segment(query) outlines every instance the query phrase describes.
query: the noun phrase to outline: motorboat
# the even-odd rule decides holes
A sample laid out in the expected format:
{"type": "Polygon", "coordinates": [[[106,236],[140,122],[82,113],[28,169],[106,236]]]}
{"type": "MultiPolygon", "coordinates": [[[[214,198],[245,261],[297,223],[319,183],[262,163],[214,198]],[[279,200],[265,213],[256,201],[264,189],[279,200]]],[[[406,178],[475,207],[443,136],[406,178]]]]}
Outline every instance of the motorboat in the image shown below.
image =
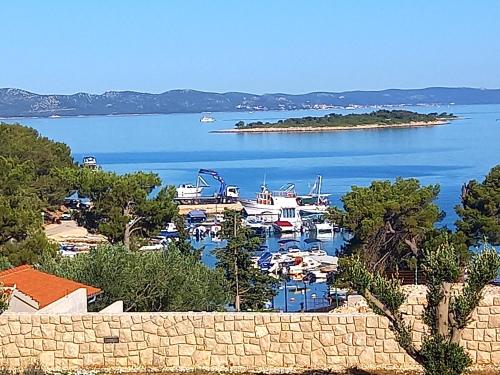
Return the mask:
{"type": "Polygon", "coordinates": [[[162,237],[166,239],[169,238],[175,238],[179,236],[179,233],[177,228],[175,224],[173,223],[168,223],[164,229],[160,231],[160,237],[162,237]]]}
{"type": "Polygon", "coordinates": [[[195,186],[192,184],[181,184],[176,188],[177,194],[177,198],[184,199],[196,199],[200,197],[201,195],[203,190],[203,186],[195,186]]]}
{"type": "Polygon", "coordinates": [[[292,233],[297,231],[297,228],[289,221],[281,220],[277,220],[277,221],[273,223],[273,226],[276,231],[280,233],[292,233]]]}
{"type": "Polygon", "coordinates": [[[335,225],[334,225],[328,221],[325,221],[321,223],[315,223],[315,228],[317,233],[333,233],[335,229],[335,225]]]}
{"type": "Polygon", "coordinates": [[[206,113],[208,114],[204,114],[200,119],[200,122],[205,123],[211,123],[216,121],[216,119],[215,118],[210,115],[212,114],[206,113]]]}
{"type": "Polygon", "coordinates": [[[85,156],[84,158],[83,156],[82,166],[85,168],[94,169],[98,169],[98,165],[95,157],[93,156],[85,156]]]}

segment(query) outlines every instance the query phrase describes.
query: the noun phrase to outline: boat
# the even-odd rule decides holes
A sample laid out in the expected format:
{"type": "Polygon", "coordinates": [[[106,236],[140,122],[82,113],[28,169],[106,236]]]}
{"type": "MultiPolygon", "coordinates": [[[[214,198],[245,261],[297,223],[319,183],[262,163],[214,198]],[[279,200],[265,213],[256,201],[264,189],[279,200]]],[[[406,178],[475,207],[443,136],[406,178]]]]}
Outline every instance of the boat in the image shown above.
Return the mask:
{"type": "Polygon", "coordinates": [[[211,123],[216,121],[217,120],[208,113],[206,114],[205,114],[200,118],[200,122],[205,123],[211,123]]]}
{"type": "Polygon", "coordinates": [[[170,238],[175,238],[179,236],[179,233],[177,228],[175,224],[173,223],[168,223],[165,229],[161,230],[159,236],[165,238],[165,239],[170,238]]]}
{"type": "Polygon", "coordinates": [[[324,221],[323,223],[315,223],[315,229],[317,233],[333,233],[336,227],[335,225],[334,225],[328,221],[324,221]]]}
{"type": "Polygon", "coordinates": [[[83,159],[82,166],[86,168],[93,169],[97,169],[98,167],[96,159],[94,156],[84,156],[83,159]]]}
{"type": "Polygon", "coordinates": [[[196,199],[200,197],[203,190],[203,186],[195,186],[191,184],[181,184],[176,188],[177,194],[177,198],[184,199],[196,199]]]}
{"type": "MultiPolygon", "coordinates": [[[[290,222],[295,229],[300,231],[302,222],[301,215],[324,213],[328,207],[328,194],[321,193],[322,177],[319,175],[314,185],[308,195],[298,196],[295,190],[295,185],[291,183],[281,187],[278,191],[270,191],[266,184],[262,184],[260,190],[257,194],[255,200],[245,199],[240,200],[246,214],[267,222],[286,221],[290,222]]],[[[277,228],[281,232],[283,228],[277,228]]]]}
{"type": "Polygon", "coordinates": [[[279,233],[292,233],[297,231],[296,227],[289,221],[283,220],[278,220],[272,224],[275,230],[279,233]]]}
{"type": "Polygon", "coordinates": [[[329,198],[330,194],[321,192],[323,179],[322,175],[318,175],[312,187],[307,195],[299,195],[297,198],[298,203],[301,208],[300,209],[301,212],[311,214],[325,212],[329,205],[329,198]]]}
{"type": "Polygon", "coordinates": [[[256,200],[239,200],[244,208],[246,214],[264,222],[271,223],[278,233],[292,233],[301,230],[302,222],[298,209],[297,211],[298,204],[296,199],[296,195],[293,184],[289,184],[277,191],[271,192],[264,183],[260,191],[257,195],[256,200]]]}
{"type": "Polygon", "coordinates": [[[190,183],[180,184],[176,189],[177,194],[176,199],[181,200],[179,201],[186,200],[190,200],[202,198],[201,197],[202,192],[205,187],[209,187],[209,185],[205,179],[201,175],[197,175],[196,186],[190,183]]]}

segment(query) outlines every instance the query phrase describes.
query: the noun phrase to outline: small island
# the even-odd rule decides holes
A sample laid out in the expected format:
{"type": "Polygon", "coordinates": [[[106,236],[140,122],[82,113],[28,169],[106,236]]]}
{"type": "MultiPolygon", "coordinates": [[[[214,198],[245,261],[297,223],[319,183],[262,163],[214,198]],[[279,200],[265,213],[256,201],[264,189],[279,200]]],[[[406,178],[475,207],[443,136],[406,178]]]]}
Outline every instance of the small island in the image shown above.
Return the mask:
{"type": "Polygon", "coordinates": [[[225,133],[256,133],[279,132],[287,133],[292,132],[324,132],[346,130],[377,129],[399,128],[429,126],[446,124],[457,116],[445,112],[437,114],[437,112],[425,114],[403,110],[380,110],[369,113],[357,114],[349,114],[345,115],[333,113],[320,117],[315,117],[311,116],[300,118],[290,118],[272,123],[268,122],[253,122],[246,124],[242,121],[237,122],[234,129],[219,130],[214,132],[225,133]]]}

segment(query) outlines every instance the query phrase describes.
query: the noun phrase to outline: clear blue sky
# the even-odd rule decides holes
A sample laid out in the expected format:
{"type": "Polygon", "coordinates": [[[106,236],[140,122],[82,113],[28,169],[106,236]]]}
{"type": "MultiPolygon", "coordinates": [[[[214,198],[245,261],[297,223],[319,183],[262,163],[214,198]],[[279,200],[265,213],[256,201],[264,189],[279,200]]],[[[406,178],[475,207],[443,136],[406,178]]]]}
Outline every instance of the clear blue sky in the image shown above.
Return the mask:
{"type": "Polygon", "coordinates": [[[265,0],[240,1],[232,0],[147,0],[51,0],[13,1],[1,0],[0,5],[0,87],[15,87],[41,93],[103,92],[109,90],[135,90],[155,93],[177,88],[189,88],[211,91],[284,92],[295,93],[324,90],[335,91],[358,89],[410,88],[434,86],[463,86],[500,88],[500,0],[364,0],[325,1],[265,0]]]}

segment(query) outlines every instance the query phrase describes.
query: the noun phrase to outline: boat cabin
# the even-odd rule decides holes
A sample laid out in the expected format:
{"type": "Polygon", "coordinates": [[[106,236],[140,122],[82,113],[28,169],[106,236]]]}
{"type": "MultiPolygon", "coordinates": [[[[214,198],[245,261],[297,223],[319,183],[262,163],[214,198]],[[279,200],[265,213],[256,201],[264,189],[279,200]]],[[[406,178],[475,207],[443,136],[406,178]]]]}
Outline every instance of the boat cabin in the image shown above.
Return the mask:
{"type": "Polygon", "coordinates": [[[83,161],[82,163],[83,167],[91,169],[97,169],[98,166],[97,165],[96,158],[93,156],[85,156],[84,158],[83,156],[83,161]]]}
{"type": "Polygon", "coordinates": [[[207,216],[204,210],[191,210],[187,215],[187,219],[189,224],[194,224],[201,223],[207,220],[207,216]]]}

